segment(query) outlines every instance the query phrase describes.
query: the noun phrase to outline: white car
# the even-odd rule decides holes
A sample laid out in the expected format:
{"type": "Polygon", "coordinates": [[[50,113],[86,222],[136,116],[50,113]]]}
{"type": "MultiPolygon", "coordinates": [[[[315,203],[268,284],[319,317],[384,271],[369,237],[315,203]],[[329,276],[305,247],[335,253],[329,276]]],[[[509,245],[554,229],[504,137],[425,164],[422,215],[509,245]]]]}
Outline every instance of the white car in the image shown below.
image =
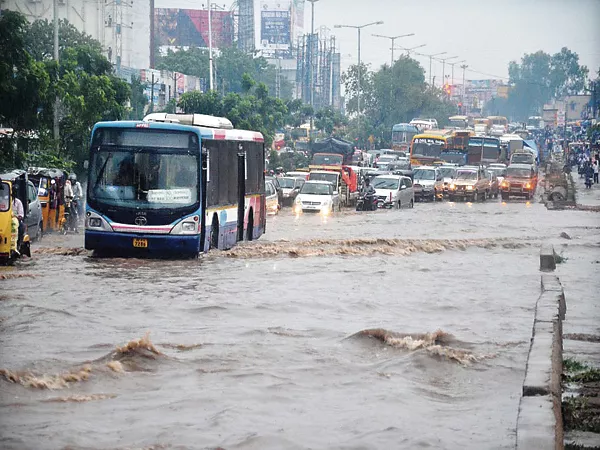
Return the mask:
{"type": "Polygon", "coordinates": [[[266,205],[267,214],[272,215],[276,215],[279,211],[280,207],[278,199],[278,195],[275,187],[273,182],[267,180],[265,183],[265,187],[266,205]]]}
{"type": "Polygon", "coordinates": [[[414,191],[412,181],[409,177],[394,175],[381,175],[374,177],[371,183],[375,190],[375,194],[378,200],[378,206],[398,209],[405,207],[412,208],[414,205],[414,191]]]}
{"type": "Polygon", "coordinates": [[[294,211],[297,215],[302,212],[317,212],[324,215],[328,215],[341,208],[339,193],[334,192],[334,186],[330,182],[319,180],[308,180],[302,187],[296,198],[294,205],[294,211]]]}
{"type": "Polygon", "coordinates": [[[415,188],[415,195],[420,199],[424,201],[426,199],[433,201],[443,196],[443,179],[437,168],[432,166],[419,166],[413,170],[413,177],[415,188]]]}

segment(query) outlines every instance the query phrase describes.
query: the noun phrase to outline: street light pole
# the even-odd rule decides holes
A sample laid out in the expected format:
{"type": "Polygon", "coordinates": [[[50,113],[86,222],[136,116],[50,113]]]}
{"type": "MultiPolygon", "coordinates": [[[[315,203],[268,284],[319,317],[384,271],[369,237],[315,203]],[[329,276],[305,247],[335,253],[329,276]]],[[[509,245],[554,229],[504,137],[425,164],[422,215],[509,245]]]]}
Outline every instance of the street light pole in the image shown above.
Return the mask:
{"type": "Polygon", "coordinates": [[[208,22],[209,44],[209,89],[212,91],[214,88],[213,73],[213,59],[212,36],[212,4],[209,0],[208,5],[208,22]]]}
{"type": "Polygon", "coordinates": [[[411,34],[407,34],[395,36],[388,36],[384,35],[374,34],[371,36],[383,38],[391,40],[391,63],[390,67],[392,67],[394,63],[394,46],[395,40],[404,37],[414,36],[414,33],[409,33],[411,34]]]}
{"type": "MultiPolygon", "coordinates": [[[[59,30],[58,7],[58,0],[54,0],[53,5],[53,15],[54,37],[54,59],[57,65],[58,66],[59,59],[59,30]]],[[[59,106],[59,98],[60,97],[56,96],[54,105],[53,126],[53,136],[56,142],[57,150],[59,147],[60,130],[59,127],[59,114],[58,110],[59,106]]],[[[58,78],[59,70],[57,66],[57,72],[56,74],[58,78]]]]}
{"type": "Polygon", "coordinates": [[[358,90],[357,95],[357,120],[359,131],[360,129],[361,100],[361,78],[362,74],[361,65],[361,29],[374,25],[379,25],[383,24],[383,21],[377,21],[366,24],[358,26],[348,25],[335,25],[334,28],[350,28],[358,30],[358,75],[357,86],[358,90]]]}
{"type": "Polygon", "coordinates": [[[447,60],[449,60],[454,59],[460,57],[458,56],[451,56],[453,57],[442,58],[441,60],[443,64],[443,68],[442,79],[445,80],[445,64],[447,60]]]}
{"type": "Polygon", "coordinates": [[[457,64],[461,64],[467,61],[465,60],[460,61],[451,63],[450,64],[452,68],[452,85],[454,85],[454,66],[457,64]]]}
{"type": "Polygon", "coordinates": [[[411,50],[412,51],[416,49],[421,48],[427,45],[428,44],[422,44],[411,48],[407,48],[399,46],[398,48],[406,51],[408,56],[410,57],[411,50]]]}
{"type": "Polygon", "coordinates": [[[464,64],[460,66],[463,70],[462,90],[462,102],[465,113],[466,112],[465,95],[466,86],[465,85],[465,72],[468,67],[468,65],[464,64]]]}
{"type": "Polygon", "coordinates": [[[315,3],[320,0],[308,0],[311,4],[311,34],[309,48],[309,58],[310,62],[309,66],[310,84],[310,105],[312,109],[310,121],[309,140],[311,143],[311,150],[312,148],[312,144],[314,124],[314,72],[313,68],[314,62],[314,57],[313,50],[315,46],[313,45],[314,35],[314,27],[315,11],[314,9],[315,3]]]}
{"type": "Polygon", "coordinates": [[[446,52],[441,52],[439,53],[430,55],[426,55],[424,56],[428,56],[430,60],[429,73],[430,83],[429,83],[433,88],[432,83],[432,63],[433,57],[442,55],[448,53],[446,52]]]}

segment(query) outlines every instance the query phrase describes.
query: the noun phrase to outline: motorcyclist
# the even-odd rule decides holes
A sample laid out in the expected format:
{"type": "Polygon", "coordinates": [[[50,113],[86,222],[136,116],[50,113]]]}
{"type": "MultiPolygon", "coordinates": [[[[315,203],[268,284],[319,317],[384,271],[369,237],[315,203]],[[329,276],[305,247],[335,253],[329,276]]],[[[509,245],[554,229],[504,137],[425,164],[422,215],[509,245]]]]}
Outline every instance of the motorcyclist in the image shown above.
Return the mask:
{"type": "Polygon", "coordinates": [[[78,218],[82,216],[83,192],[82,186],[77,180],[76,174],[72,173],[69,177],[72,186],[73,194],[73,198],[75,203],[75,207],[76,213],[78,218]]]}
{"type": "Polygon", "coordinates": [[[370,185],[370,180],[369,178],[365,178],[363,185],[361,189],[361,194],[365,197],[369,197],[374,195],[375,194],[375,190],[371,184],[370,185]]]}

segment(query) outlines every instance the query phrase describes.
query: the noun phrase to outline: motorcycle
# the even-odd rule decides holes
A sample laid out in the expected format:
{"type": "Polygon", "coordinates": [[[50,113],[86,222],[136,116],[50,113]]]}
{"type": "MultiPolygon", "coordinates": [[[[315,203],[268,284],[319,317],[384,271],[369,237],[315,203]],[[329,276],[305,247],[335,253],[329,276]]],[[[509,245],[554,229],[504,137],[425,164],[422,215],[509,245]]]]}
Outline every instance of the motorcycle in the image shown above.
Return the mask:
{"type": "Polygon", "coordinates": [[[360,193],[358,200],[357,199],[356,211],[373,211],[377,210],[378,206],[378,201],[375,195],[371,194],[364,195],[360,193]]]}
{"type": "Polygon", "coordinates": [[[60,229],[62,234],[66,235],[70,231],[78,233],[78,228],[79,216],[77,210],[77,199],[73,199],[73,200],[65,202],[65,207],[64,216],[61,220],[61,225],[60,229]]]}

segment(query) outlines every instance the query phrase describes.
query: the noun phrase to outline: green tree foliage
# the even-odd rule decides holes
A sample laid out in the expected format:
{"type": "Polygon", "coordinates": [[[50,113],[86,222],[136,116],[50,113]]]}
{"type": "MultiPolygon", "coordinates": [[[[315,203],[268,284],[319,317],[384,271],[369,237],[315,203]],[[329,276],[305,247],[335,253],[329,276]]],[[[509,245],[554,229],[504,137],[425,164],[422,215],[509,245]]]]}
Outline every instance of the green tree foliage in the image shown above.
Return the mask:
{"type": "Polygon", "coordinates": [[[125,105],[132,94],[128,84],[114,75],[111,63],[103,56],[101,44],[62,19],[59,23],[59,62],[53,61],[53,25],[46,20],[29,23],[19,13],[4,11],[0,17],[0,121],[22,135],[18,141],[8,143],[13,155],[0,161],[1,165],[23,166],[28,163],[57,166],[57,161],[63,161],[62,167],[67,167],[74,162],[81,165],[86,156],[91,129],[96,122],[103,120],[115,120],[125,117],[125,105]],[[61,140],[57,148],[52,136],[54,109],[58,97],[61,140]],[[29,136],[28,140],[22,139],[25,134],[29,136]]]}
{"type": "Polygon", "coordinates": [[[233,124],[235,128],[260,131],[264,135],[266,144],[270,146],[277,130],[283,127],[288,112],[285,104],[282,100],[271,97],[265,83],[256,83],[249,75],[245,74],[240,77],[245,86],[244,94],[230,93],[224,96],[214,90],[208,93],[194,92],[185,93],[179,98],[178,106],[186,113],[199,113],[227,117],[233,124]]]}
{"type": "Polygon", "coordinates": [[[360,126],[357,119],[358,75],[358,66],[351,66],[341,79],[345,84],[347,96],[347,110],[356,116],[349,123],[347,138],[352,139],[360,146],[366,146],[369,137],[373,136],[375,147],[391,146],[391,131],[394,124],[409,121],[415,117],[429,117],[436,118],[441,126],[447,122],[448,117],[456,113],[456,106],[448,101],[440,90],[430,88],[425,82],[424,70],[417,61],[409,57],[403,56],[395,62],[393,66],[385,65],[373,72],[364,64],[361,69],[361,105],[360,126]]]}
{"type": "Polygon", "coordinates": [[[333,134],[335,129],[347,124],[347,119],[337,111],[330,107],[328,107],[317,111],[315,115],[315,119],[314,124],[316,129],[320,131],[325,135],[329,136],[333,134]]]}
{"type": "Polygon", "coordinates": [[[149,102],[148,98],[144,92],[145,85],[141,81],[140,77],[132,76],[131,83],[131,107],[129,113],[129,119],[140,120],[144,117],[145,112],[145,108],[149,102]]]}
{"type": "Polygon", "coordinates": [[[553,98],[559,99],[565,96],[580,93],[583,89],[588,73],[588,68],[579,64],[579,56],[575,53],[566,48],[562,48],[560,52],[550,55],[542,51],[524,55],[519,63],[512,60],[509,64],[509,75],[512,86],[506,106],[508,115],[520,120],[525,120],[528,116],[540,112],[543,105],[553,98]]]}
{"type": "MultiPolygon", "coordinates": [[[[247,91],[243,78],[245,73],[258,83],[264,83],[271,93],[276,92],[276,67],[272,65],[263,57],[256,57],[234,47],[222,49],[213,55],[215,89],[224,95],[228,93],[243,93],[247,91]]],[[[159,57],[156,65],[157,69],[173,71],[195,76],[205,80],[209,79],[209,57],[207,49],[192,48],[186,49],[181,49],[175,52],[170,49],[166,55],[159,57]]],[[[293,85],[286,79],[280,76],[280,98],[292,98],[293,85]]]]}

